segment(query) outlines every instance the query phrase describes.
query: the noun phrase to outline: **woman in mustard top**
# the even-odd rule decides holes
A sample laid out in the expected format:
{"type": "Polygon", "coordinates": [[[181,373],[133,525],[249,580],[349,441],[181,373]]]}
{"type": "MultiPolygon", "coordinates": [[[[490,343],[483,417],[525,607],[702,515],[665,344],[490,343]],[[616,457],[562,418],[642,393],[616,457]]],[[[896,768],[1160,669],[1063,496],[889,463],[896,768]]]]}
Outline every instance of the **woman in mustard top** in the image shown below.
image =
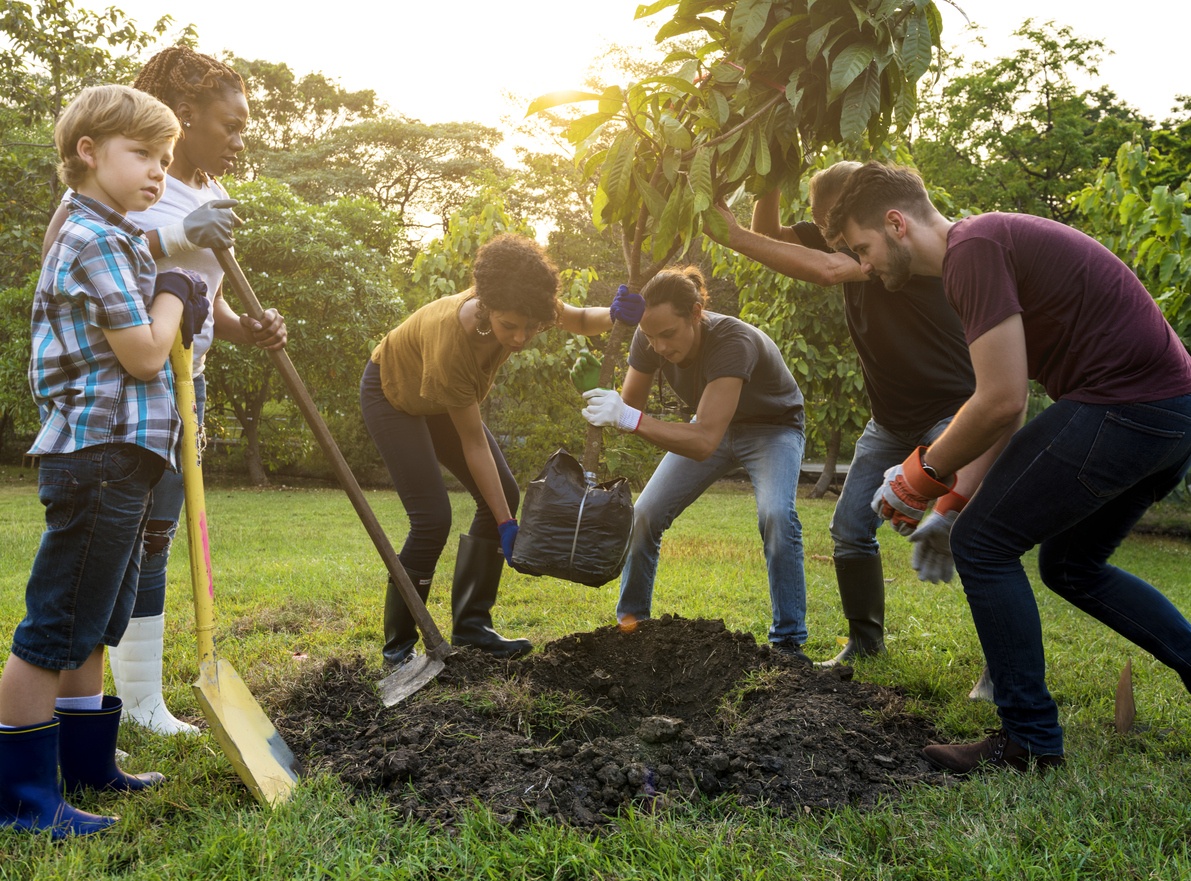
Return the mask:
{"type": "MultiPolygon", "coordinates": [[[[451,505],[439,465],[448,470],[474,497],[477,509],[467,534],[461,535],[452,586],[452,645],[475,647],[499,657],[518,657],[533,649],[528,639],[504,639],[493,627],[491,615],[505,559],[510,561],[516,536],[519,489],[500,448],[481,418],[480,405],[493,386],[498,370],[510,355],[527,347],[539,332],[556,325],[574,334],[595,335],[609,330],[616,320],[636,325],[644,309],[640,295],[620,292],[610,308],[572,306],[558,300],[559,273],[537,242],[505,234],[485,244],[476,255],[471,289],[423,305],[387,335],[374,350],[361,380],[361,403],[365,424],[386,466],[408,516],[411,527],[398,557],[424,601],[428,595],[437,563],[451,531],[451,505]]],[[[413,619],[390,578],[385,601],[383,654],[386,664],[398,665],[411,657],[419,635],[413,619]]]]}

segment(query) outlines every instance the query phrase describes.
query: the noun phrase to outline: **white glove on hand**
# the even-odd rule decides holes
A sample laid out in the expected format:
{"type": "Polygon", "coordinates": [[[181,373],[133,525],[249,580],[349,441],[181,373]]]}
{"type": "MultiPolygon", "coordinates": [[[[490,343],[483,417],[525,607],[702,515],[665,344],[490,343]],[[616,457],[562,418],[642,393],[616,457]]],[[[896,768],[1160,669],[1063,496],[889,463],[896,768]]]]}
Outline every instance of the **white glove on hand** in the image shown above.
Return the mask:
{"type": "Polygon", "coordinates": [[[608,389],[596,388],[583,393],[583,397],[587,402],[587,406],[581,411],[584,418],[592,425],[602,427],[614,427],[622,431],[631,432],[636,430],[642,418],[642,411],[624,404],[618,392],[608,389]]]}
{"type": "Polygon", "coordinates": [[[923,519],[917,529],[909,536],[909,540],[913,545],[911,563],[921,581],[935,583],[949,583],[954,575],[954,563],[949,541],[953,524],[959,515],[958,511],[952,510],[941,514],[934,512],[923,519]]]}
{"type": "Polygon", "coordinates": [[[202,248],[227,249],[234,243],[233,231],[238,219],[231,209],[240,203],[232,199],[216,199],[208,202],[189,213],[182,222],[158,229],[158,236],[164,256],[169,256],[202,248]]]}

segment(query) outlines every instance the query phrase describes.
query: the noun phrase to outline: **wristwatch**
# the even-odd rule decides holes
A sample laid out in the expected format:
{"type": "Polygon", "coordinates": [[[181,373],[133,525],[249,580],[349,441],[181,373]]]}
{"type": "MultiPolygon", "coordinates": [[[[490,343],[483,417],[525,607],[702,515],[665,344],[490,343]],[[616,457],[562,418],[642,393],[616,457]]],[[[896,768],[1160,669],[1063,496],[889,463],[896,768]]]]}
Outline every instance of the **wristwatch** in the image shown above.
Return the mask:
{"type": "Polygon", "coordinates": [[[920,462],[922,470],[928,477],[937,482],[942,483],[942,482],[936,470],[931,466],[926,463],[924,457],[920,462]]]}

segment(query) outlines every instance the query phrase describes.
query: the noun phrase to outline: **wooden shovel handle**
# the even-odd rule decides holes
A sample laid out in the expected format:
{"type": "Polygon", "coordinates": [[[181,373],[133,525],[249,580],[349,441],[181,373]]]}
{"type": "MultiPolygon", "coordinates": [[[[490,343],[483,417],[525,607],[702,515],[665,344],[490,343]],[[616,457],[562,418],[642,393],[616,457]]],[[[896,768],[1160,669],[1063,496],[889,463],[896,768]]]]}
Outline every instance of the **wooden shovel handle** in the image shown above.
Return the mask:
{"type": "MultiPolygon", "coordinates": [[[[452,649],[443,639],[363,493],[287,353],[282,349],[269,351],[269,355],[298,406],[351,502],[422,633],[429,657],[440,659],[450,654],[452,649]]],[[[264,311],[234,256],[228,250],[215,250],[215,254],[233,290],[254,320],[262,321],[264,311]]]]}

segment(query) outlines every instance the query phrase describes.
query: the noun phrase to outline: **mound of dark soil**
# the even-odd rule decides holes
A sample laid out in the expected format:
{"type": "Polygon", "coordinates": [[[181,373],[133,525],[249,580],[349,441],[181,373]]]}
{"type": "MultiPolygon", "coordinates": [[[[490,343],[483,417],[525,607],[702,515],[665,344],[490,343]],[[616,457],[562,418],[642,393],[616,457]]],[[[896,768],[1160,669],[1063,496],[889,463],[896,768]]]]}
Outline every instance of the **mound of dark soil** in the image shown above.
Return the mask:
{"type": "Polygon", "coordinates": [[[383,672],[360,659],[332,660],[296,684],[276,727],[307,767],[330,770],[359,791],[383,791],[406,815],[447,824],[478,800],[511,823],[531,812],[579,825],[600,825],[631,801],[648,808],[666,800],[730,795],[743,805],[765,804],[784,813],[849,805],[868,806],[914,783],[941,781],[918,754],[934,732],[924,720],[905,711],[902,697],[891,689],[852,681],[850,667],[822,670],[795,663],[743,633],[727,632],[722,622],[662,616],[626,633],[612,627],[568,636],[519,661],[499,661],[472,650],[456,652],[436,680],[400,705],[384,709],[374,687],[383,672]]]}

